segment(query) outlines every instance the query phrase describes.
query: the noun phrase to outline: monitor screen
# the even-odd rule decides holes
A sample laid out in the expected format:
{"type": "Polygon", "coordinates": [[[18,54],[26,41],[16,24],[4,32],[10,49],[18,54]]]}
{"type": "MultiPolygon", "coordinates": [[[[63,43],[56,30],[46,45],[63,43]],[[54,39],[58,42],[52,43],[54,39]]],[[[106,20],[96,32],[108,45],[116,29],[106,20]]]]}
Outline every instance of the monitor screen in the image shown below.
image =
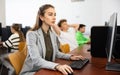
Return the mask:
{"type": "Polygon", "coordinates": [[[108,61],[109,62],[111,62],[112,54],[113,51],[115,47],[116,38],[117,30],[117,13],[113,13],[111,17],[110,18],[108,26],[109,27],[108,30],[107,45],[106,48],[107,49],[108,61]]]}
{"type": "Polygon", "coordinates": [[[110,60],[112,60],[112,57],[114,57],[113,53],[115,49],[116,39],[117,35],[116,37],[117,33],[117,13],[113,13],[111,17],[110,16],[109,26],[108,24],[109,29],[108,27],[108,33],[107,44],[106,48],[108,52],[108,62],[106,66],[106,70],[120,71],[120,64],[118,63],[114,63],[110,60]]]}

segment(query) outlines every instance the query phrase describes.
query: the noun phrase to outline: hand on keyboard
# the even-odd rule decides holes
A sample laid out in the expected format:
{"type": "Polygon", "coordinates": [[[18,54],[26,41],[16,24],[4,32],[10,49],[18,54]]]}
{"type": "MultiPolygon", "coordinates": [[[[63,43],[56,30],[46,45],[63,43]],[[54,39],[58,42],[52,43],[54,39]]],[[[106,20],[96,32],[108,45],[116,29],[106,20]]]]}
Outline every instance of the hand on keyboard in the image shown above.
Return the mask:
{"type": "Polygon", "coordinates": [[[86,58],[83,60],[79,60],[73,61],[70,65],[71,68],[76,69],[80,69],[84,67],[82,66],[85,66],[89,61],[90,60],[86,58]]]}
{"type": "Polygon", "coordinates": [[[80,59],[84,60],[85,58],[84,57],[80,55],[78,56],[73,55],[69,58],[72,60],[80,60],[80,59]]]}

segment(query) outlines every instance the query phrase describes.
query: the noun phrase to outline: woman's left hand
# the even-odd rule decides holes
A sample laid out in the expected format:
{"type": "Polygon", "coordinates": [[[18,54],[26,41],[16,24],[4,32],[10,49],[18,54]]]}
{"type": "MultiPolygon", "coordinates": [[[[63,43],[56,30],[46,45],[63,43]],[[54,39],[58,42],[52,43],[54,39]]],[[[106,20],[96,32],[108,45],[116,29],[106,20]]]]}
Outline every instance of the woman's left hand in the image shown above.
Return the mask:
{"type": "Polygon", "coordinates": [[[80,59],[84,60],[85,58],[84,57],[80,55],[78,56],[73,55],[69,58],[72,60],[80,60],[80,59]]]}

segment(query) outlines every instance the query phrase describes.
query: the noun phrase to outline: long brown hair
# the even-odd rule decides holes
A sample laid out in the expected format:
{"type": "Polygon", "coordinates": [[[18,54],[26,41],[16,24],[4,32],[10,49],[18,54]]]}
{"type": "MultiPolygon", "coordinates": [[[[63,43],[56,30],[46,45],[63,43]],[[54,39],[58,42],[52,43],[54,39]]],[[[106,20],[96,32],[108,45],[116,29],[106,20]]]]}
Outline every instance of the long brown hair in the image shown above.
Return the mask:
{"type": "Polygon", "coordinates": [[[50,8],[54,8],[55,7],[49,4],[44,4],[46,5],[41,6],[38,11],[36,19],[36,22],[33,28],[31,29],[34,31],[39,29],[42,25],[42,20],[40,19],[40,15],[43,16],[44,16],[45,12],[46,9],[50,8]]]}
{"type": "Polygon", "coordinates": [[[20,42],[24,42],[25,40],[25,38],[23,32],[21,31],[20,24],[14,23],[13,23],[11,27],[17,32],[18,32],[20,38],[20,42]]]}

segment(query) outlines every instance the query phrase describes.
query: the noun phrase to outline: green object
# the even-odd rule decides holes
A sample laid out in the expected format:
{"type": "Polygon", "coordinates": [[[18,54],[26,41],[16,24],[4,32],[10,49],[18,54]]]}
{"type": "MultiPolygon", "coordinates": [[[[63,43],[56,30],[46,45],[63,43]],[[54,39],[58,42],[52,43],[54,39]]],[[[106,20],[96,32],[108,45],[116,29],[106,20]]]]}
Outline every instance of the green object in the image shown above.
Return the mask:
{"type": "Polygon", "coordinates": [[[90,40],[90,38],[86,38],[80,31],[77,31],[76,34],[76,39],[79,46],[83,44],[88,43],[90,40]]]}

